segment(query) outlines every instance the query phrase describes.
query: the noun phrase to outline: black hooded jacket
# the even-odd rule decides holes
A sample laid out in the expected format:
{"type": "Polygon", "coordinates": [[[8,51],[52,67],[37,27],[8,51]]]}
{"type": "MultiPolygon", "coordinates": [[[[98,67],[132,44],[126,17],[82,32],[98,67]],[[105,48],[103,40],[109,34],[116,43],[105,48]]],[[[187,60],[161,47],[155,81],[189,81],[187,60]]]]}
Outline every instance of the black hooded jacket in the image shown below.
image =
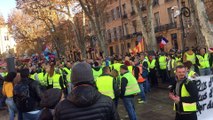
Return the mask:
{"type": "Polygon", "coordinates": [[[105,96],[98,92],[96,88],[90,85],[83,84],[83,85],[78,86],[72,90],[71,94],[68,95],[67,99],[64,100],[57,105],[55,111],[55,120],[119,120],[119,116],[117,112],[114,104],[110,97],[105,96]]]}

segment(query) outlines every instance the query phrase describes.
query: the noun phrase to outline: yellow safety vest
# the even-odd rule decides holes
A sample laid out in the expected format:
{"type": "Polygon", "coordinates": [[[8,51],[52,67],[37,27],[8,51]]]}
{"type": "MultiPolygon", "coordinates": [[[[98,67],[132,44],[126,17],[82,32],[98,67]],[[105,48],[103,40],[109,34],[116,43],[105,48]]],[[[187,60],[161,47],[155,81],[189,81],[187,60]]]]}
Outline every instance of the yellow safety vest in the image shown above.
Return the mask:
{"type": "Polygon", "coordinates": [[[130,73],[132,73],[133,69],[133,66],[127,66],[130,73]]]}
{"type": "Polygon", "coordinates": [[[36,73],[32,74],[30,76],[31,79],[35,80],[35,77],[36,73]]]}
{"type": "Polygon", "coordinates": [[[160,56],[159,59],[159,65],[161,70],[165,70],[167,66],[165,65],[167,65],[166,56],[160,56]]]}
{"type": "Polygon", "coordinates": [[[125,95],[125,96],[132,95],[139,93],[140,93],[140,89],[136,79],[130,72],[129,72],[125,73],[125,74],[121,76],[121,81],[122,79],[122,78],[126,78],[128,81],[126,88],[125,95]]]}
{"type": "Polygon", "coordinates": [[[154,69],[156,65],[156,59],[154,59],[151,61],[152,62],[148,61],[148,65],[150,69],[154,69]]]}
{"type": "Polygon", "coordinates": [[[112,98],[113,100],[115,97],[113,87],[113,77],[109,75],[102,75],[104,76],[99,76],[96,81],[96,85],[98,89],[99,92],[103,94],[112,98]]]}
{"type": "Polygon", "coordinates": [[[204,56],[204,57],[200,55],[196,55],[200,64],[200,66],[197,66],[201,69],[208,68],[210,67],[209,58],[209,54],[206,53],[204,56]]]}
{"type": "Polygon", "coordinates": [[[183,65],[182,61],[181,63],[181,58],[175,57],[175,60],[176,66],[183,65]]]}
{"type": "Polygon", "coordinates": [[[120,66],[124,64],[118,63],[114,63],[113,66],[114,69],[118,71],[119,75],[120,73],[120,66]]]}
{"type": "Polygon", "coordinates": [[[101,68],[97,71],[93,68],[92,67],[93,74],[95,81],[102,73],[102,68],[101,68]]]}
{"type": "MultiPolygon", "coordinates": [[[[47,74],[46,81],[50,83],[49,84],[49,85],[53,85],[53,88],[57,88],[61,89],[60,83],[60,79],[61,75],[59,74],[57,74],[53,73],[55,74],[51,77],[50,78],[47,74]],[[48,81],[47,80],[48,78],[48,81]]],[[[48,85],[48,84],[47,83],[47,85],[48,85]]]]}
{"type": "MultiPolygon", "coordinates": [[[[183,108],[183,112],[196,112],[197,110],[197,106],[196,102],[190,103],[181,102],[182,108],[183,108]]],[[[181,98],[188,97],[190,97],[190,95],[186,88],[185,84],[188,84],[189,81],[188,81],[182,85],[181,92],[181,98]]],[[[174,109],[176,112],[176,106],[174,102],[174,109]]]]}
{"type": "Polygon", "coordinates": [[[68,83],[69,82],[70,84],[71,80],[71,70],[69,70],[69,69],[65,67],[65,68],[62,69],[65,70],[67,73],[66,78],[68,83]]]}
{"type": "Polygon", "coordinates": [[[195,74],[197,73],[192,70],[190,72],[189,70],[188,77],[191,77],[195,74]]]}
{"type": "Polygon", "coordinates": [[[38,73],[38,77],[40,84],[46,86],[46,83],[44,79],[45,79],[45,75],[44,72],[40,72],[42,73],[38,73]]]}
{"type": "Polygon", "coordinates": [[[195,61],[196,57],[195,59],[195,53],[194,53],[191,55],[190,55],[187,53],[185,53],[186,57],[186,61],[191,61],[193,65],[194,63],[195,65],[195,61]]]}

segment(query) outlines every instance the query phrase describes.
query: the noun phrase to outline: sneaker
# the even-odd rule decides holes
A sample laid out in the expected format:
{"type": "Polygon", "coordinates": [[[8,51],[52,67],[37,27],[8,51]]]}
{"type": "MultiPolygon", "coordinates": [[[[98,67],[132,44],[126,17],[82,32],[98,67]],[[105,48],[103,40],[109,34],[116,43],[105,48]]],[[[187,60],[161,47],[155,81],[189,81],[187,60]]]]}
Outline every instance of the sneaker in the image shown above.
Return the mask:
{"type": "Polygon", "coordinates": [[[125,120],[126,119],[130,117],[127,115],[124,116],[125,120]]]}
{"type": "Polygon", "coordinates": [[[145,101],[141,100],[137,102],[140,104],[145,103],[145,101]]]}
{"type": "Polygon", "coordinates": [[[171,89],[172,87],[172,85],[169,85],[168,88],[171,89]]]}
{"type": "Polygon", "coordinates": [[[141,101],[141,98],[136,99],[139,101],[141,101]]]}

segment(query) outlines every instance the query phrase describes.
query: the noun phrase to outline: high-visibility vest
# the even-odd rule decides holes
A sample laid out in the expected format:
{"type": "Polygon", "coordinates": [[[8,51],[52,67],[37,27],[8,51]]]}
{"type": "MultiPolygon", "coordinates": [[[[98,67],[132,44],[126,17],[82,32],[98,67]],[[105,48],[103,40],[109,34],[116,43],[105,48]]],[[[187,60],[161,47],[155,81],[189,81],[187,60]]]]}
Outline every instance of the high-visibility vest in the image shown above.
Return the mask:
{"type": "Polygon", "coordinates": [[[38,72],[38,77],[40,84],[46,86],[46,83],[44,79],[45,79],[45,75],[44,72],[40,72],[39,74],[38,72]]]}
{"type": "Polygon", "coordinates": [[[150,62],[151,61],[148,61],[148,65],[149,69],[154,69],[156,66],[156,59],[154,59],[150,62]]]}
{"type": "Polygon", "coordinates": [[[185,53],[186,57],[186,61],[191,61],[193,65],[194,63],[195,65],[196,60],[195,53],[194,53],[191,55],[190,56],[187,52],[185,53]]]}
{"type": "Polygon", "coordinates": [[[67,82],[69,82],[70,84],[71,80],[71,70],[66,67],[64,67],[63,70],[67,72],[66,78],[67,82]]]}
{"type": "Polygon", "coordinates": [[[92,67],[93,75],[94,79],[96,80],[102,73],[102,68],[101,68],[97,71],[93,68],[92,67]]]}
{"type": "Polygon", "coordinates": [[[159,59],[159,65],[161,70],[165,70],[166,68],[167,63],[166,58],[166,56],[160,56],[159,59]]]}
{"type": "Polygon", "coordinates": [[[125,73],[125,74],[121,76],[121,81],[122,79],[122,78],[126,78],[128,81],[126,88],[125,95],[125,96],[132,95],[139,93],[140,93],[140,89],[136,79],[130,72],[129,72],[125,73]]]}
{"type": "Polygon", "coordinates": [[[2,77],[6,77],[8,73],[9,72],[3,72],[2,75],[2,77]]]}
{"type": "Polygon", "coordinates": [[[113,100],[115,97],[113,87],[113,77],[109,75],[102,75],[104,76],[99,76],[96,81],[96,85],[98,89],[99,92],[103,94],[112,98],[113,100]]]}
{"type": "Polygon", "coordinates": [[[209,55],[207,52],[204,56],[204,57],[200,55],[196,55],[196,57],[197,57],[200,64],[198,67],[201,69],[208,68],[210,67],[209,59],[209,55]]]}
{"type": "Polygon", "coordinates": [[[124,64],[118,63],[114,63],[113,66],[114,69],[118,71],[119,75],[120,73],[120,66],[124,64]]]}
{"type": "Polygon", "coordinates": [[[190,70],[188,74],[188,77],[191,77],[197,73],[192,70],[190,70]]]}
{"type": "Polygon", "coordinates": [[[36,80],[35,77],[36,73],[32,74],[30,74],[30,78],[34,80],[36,80]]]}
{"type": "Polygon", "coordinates": [[[128,70],[131,74],[133,70],[133,66],[127,66],[128,68],[128,70]]]}
{"type": "Polygon", "coordinates": [[[53,73],[55,74],[51,77],[47,75],[47,79],[46,77],[47,81],[47,85],[52,85],[54,87],[52,88],[57,88],[61,89],[60,83],[60,79],[61,75],[59,74],[57,74],[53,73]],[[48,83],[49,83],[50,84],[48,84],[48,83]]]}
{"type": "MultiPolygon", "coordinates": [[[[139,83],[143,83],[145,80],[146,79],[142,77],[143,67],[142,69],[142,65],[141,63],[138,67],[137,65],[138,69],[139,69],[137,82],[139,83]]],[[[132,72],[135,77],[134,73],[134,71],[132,72]]]]}
{"type": "MultiPolygon", "coordinates": [[[[196,102],[190,103],[181,102],[180,105],[182,105],[183,111],[184,112],[196,112],[197,110],[197,106],[196,102]]],[[[179,99],[184,98],[190,97],[190,95],[186,88],[186,86],[184,85],[189,83],[188,79],[185,84],[184,82],[181,88],[181,98],[179,99]]],[[[174,109],[176,112],[176,105],[174,102],[174,109]]]]}
{"type": "Polygon", "coordinates": [[[181,58],[175,57],[175,60],[176,66],[183,65],[181,61],[181,58]]]}

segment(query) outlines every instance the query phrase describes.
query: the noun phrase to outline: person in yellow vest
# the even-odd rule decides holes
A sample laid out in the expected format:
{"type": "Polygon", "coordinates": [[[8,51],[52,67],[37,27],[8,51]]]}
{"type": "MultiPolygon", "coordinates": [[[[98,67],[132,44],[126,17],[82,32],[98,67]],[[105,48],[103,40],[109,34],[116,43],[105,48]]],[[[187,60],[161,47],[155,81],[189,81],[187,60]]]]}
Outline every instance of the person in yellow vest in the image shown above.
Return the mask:
{"type": "Polygon", "coordinates": [[[95,80],[96,82],[96,80],[102,73],[102,66],[99,66],[99,64],[96,60],[94,63],[94,67],[92,68],[93,74],[95,80]]]}
{"type": "Polygon", "coordinates": [[[124,64],[122,64],[117,61],[112,65],[112,69],[114,69],[118,71],[120,75],[120,66],[122,65],[124,64]]]}
{"type": "Polygon", "coordinates": [[[115,96],[119,95],[118,94],[118,90],[119,91],[118,85],[115,78],[114,77],[110,75],[110,68],[106,66],[107,67],[105,67],[102,69],[103,73],[102,75],[98,77],[96,81],[96,85],[98,89],[98,91],[104,95],[109,96],[114,102],[115,96]]]}
{"type": "Polygon", "coordinates": [[[178,67],[178,65],[182,65],[182,56],[180,51],[177,51],[175,55],[175,63],[178,67]]]}
{"type": "Polygon", "coordinates": [[[208,51],[209,49],[210,59],[210,63],[212,74],[213,72],[213,48],[209,48],[208,51]]]}
{"type": "Polygon", "coordinates": [[[191,61],[186,61],[184,64],[184,65],[186,68],[187,74],[187,78],[194,78],[198,76],[199,76],[192,68],[193,65],[192,65],[191,61]]]}
{"type": "Polygon", "coordinates": [[[135,58],[134,63],[135,61],[135,64],[133,74],[137,81],[139,85],[141,93],[140,91],[140,98],[138,100],[139,105],[140,104],[145,102],[146,101],[145,92],[144,85],[145,87],[145,81],[148,79],[144,78],[143,78],[142,74],[143,70],[142,63],[141,65],[138,58],[135,58]]]}
{"type": "Polygon", "coordinates": [[[134,98],[135,94],[140,93],[140,89],[136,79],[135,78],[128,70],[127,66],[123,65],[120,67],[121,79],[121,91],[120,96],[123,100],[124,105],[128,114],[130,120],[137,120],[137,118],[134,105],[134,98]]]}
{"type": "Polygon", "coordinates": [[[146,58],[145,54],[143,53],[141,54],[140,55],[140,60],[141,60],[140,64],[142,65],[142,70],[143,68],[142,72],[141,76],[142,74],[142,76],[145,80],[144,89],[146,94],[147,93],[151,91],[150,84],[148,77],[149,71],[148,64],[148,60],[146,58]]]}
{"type": "Polygon", "coordinates": [[[186,68],[183,66],[177,66],[176,68],[176,72],[177,80],[176,82],[170,91],[169,96],[169,97],[174,103],[174,109],[176,112],[176,116],[175,120],[197,120],[197,113],[196,115],[197,109],[197,103],[199,99],[198,96],[198,90],[196,84],[192,81],[188,80],[186,76],[186,68]]]}
{"type": "Polygon", "coordinates": [[[151,87],[157,87],[158,85],[158,80],[156,74],[157,70],[156,72],[156,59],[154,57],[156,56],[150,55],[149,54],[148,61],[148,66],[150,71],[149,74],[149,78],[151,82],[151,87]]]}
{"type": "Polygon", "coordinates": [[[196,70],[196,65],[195,67],[196,63],[196,56],[194,52],[191,47],[189,48],[188,49],[184,54],[183,57],[183,63],[187,61],[191,61],[193,65],[192,69],[195,70],[196,70]]]}
{"type": "Polygon", "coordinates": [[[174,70],[175,72],[175,65],[176,67],[175,62],[174,56],[173,58],[172,55],[168,55],[167,60],[168,61],[167,64],[167,76],[168,78],[167,79],[169,80],[169,84],[168,88],[171,88],[175,80],[175,75],[174,70]]]}
{"type": "Polygon", "coordinates": [[[45,80],[47,83],[47,89],[54,88],[58,88],[64,90],[64,83],[63,79],[61,75],[56,73],[54,67],[55,64],[51,62],[50,64],[50,68],[46,76],[45,80]]]}
{"type": "Polygon", "coordinates": [[[166,53],[161,53],[158,59],[159,67],[159,71],[162,82],[162,83],[166,83],[167,81],[167,74],[166,70],[167,64],[167,58],[165,54],[166,53]]]}
{"type": "Polygon", "coordinates": [[[211,74],[210,63],[210,57],[209,52],[208,54],[204,48],[201,48],[199,51],[200,54],[197,54],[196,56],[197,60],[196,58],[196,63],[199,69],[199,74],[202,76],[206,75],[210,75],[211,74]]]}

